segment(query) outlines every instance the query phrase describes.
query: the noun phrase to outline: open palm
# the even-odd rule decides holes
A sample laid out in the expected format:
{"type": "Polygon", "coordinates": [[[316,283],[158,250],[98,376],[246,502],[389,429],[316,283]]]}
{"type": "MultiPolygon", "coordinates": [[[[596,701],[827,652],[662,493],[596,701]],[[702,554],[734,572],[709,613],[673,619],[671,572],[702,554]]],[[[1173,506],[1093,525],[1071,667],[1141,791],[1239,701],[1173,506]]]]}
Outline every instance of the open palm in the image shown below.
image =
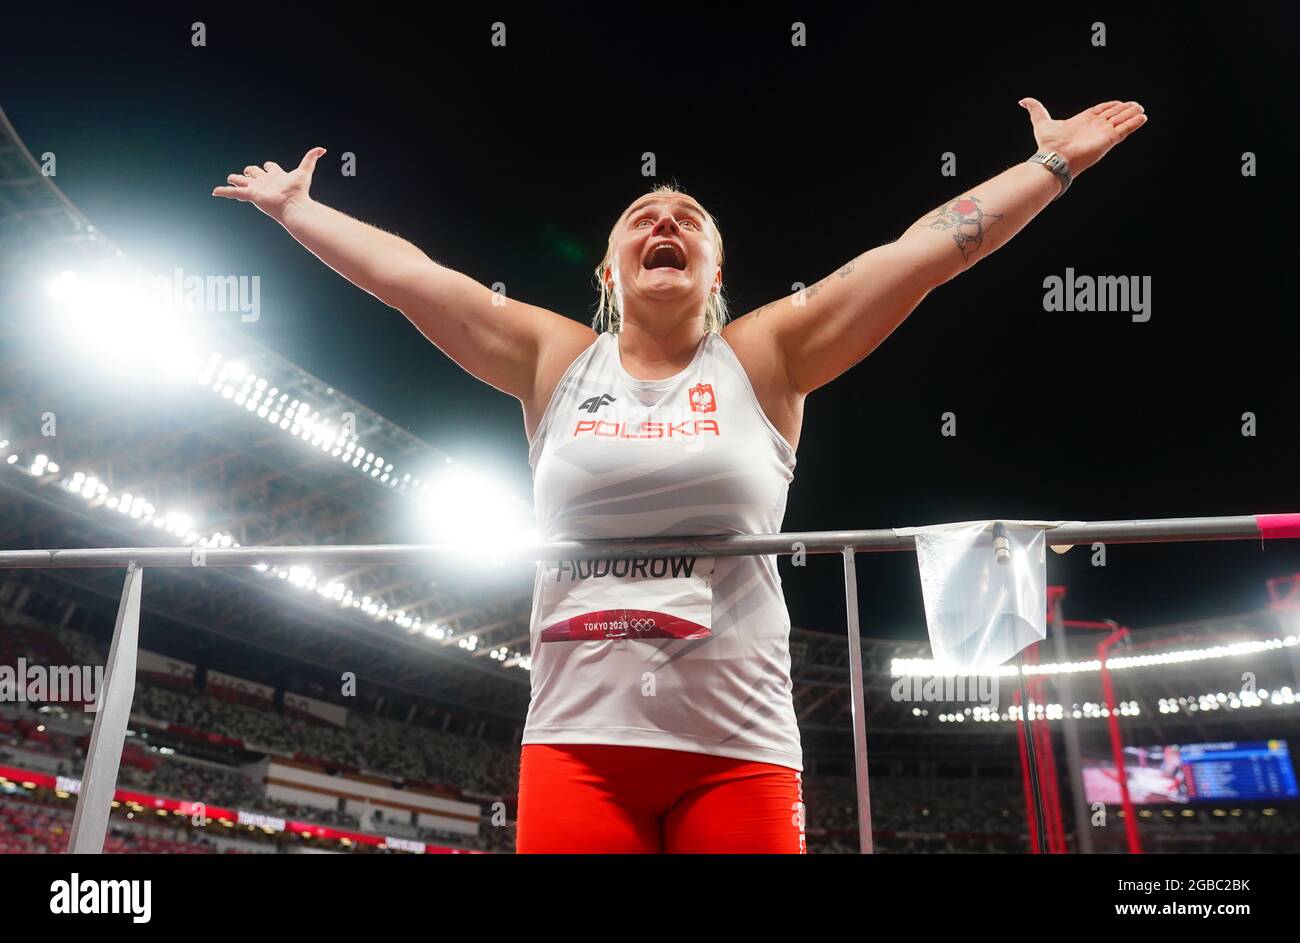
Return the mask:
{"type": "Polygon", "coordinates": [[[277,163],[269,161],[262,166],[250,165],[240,174],[230,174],[227,178],[228,185],[214,188],[212,196],[252,203],[269,216],[281,221],[285,211],[296,201],[305,200],[308,196],[313,173],[317,160],[327,152],[321,146],[307,151],[297,168],[287,172],[277,163]]]}
{"type": "Polygon", "coordinates": [[[1147,119],[1143,107],[1135,101],[1111,101],[1100,103],[1068,119],[1060,120],[1052,118],[1045,107],[1037,99],[1025,98],[1018,103],[1029,112],[1036,141],[1040,150],[1055,151],[1067,160],[1072,175],[1076,176],[1096,162],[1117,144],[1143,125],[1147,119]]]}

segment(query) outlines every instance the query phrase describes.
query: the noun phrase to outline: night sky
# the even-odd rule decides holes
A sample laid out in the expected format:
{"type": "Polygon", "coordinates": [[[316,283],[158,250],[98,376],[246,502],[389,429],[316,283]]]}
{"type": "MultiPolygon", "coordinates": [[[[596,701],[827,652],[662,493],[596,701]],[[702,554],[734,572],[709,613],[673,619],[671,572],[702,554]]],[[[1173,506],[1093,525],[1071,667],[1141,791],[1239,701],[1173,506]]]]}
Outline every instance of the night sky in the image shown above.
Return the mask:
{"type": "MultiPolygon", "coordinates": [[[[1065,13],[1043,5],[768,6],[675,4],[478,6],[416,18],[367,5],[289,13],[185,3],[82,13],[6,11],[0,34],[0,103],[32,152],[58,154],[57,184],[107,236],[148,269],[261,274],[262,319],[238,328],[453,456],[493,468],[525,494],[531,490],[519,404],[462,373],[397,313],[335,276],[254,207],[211,198],[211,189],[252,161],[294,166],[311,145],[328,147],[312,186],[314,198],[411,240],[440,262],[525,300],[588,322],[596,300],[592,272],[617,213],[655,182],[641,176],[642,153],[656,153],[659,180],[675,179],[717,216],[726,242],[725,288],[738,315],[825,275],[858,254],[897,237],[921,214],[1034,153],[1034,139],[1019,97],[1037,96],[1057,118],[1109,99],[1139,100],[1150,118],[1000,251],[932,293],[875,354],[809,399],[785,529],[874,528],[1000,517],[1090,520],[1300,511],[1295,206],[1298,8],[1283,4],[1182,5],[1164,14],[1105,4],[1065,13]],[[1045,312],[1043,278],[1075,273],[1151,277],[1151,320],[1135,324],[1127,312],[1045,312]],[[807,23],[808,47],[790,45],[792,22],[807,23]],[[940,436],[940,415],[956,412],[958,436],[940,436]],[[343,152],[356,154],[357,177],[336,172],[343,152]],[[207,24],[207,47],[190,45],[192,22],[207,24]],[[506,48],[491,46],[492,22],[506,23],[506,48]],[[1241,175],[1244,151],[1257,154],[1258,176],[1241,175]],[[957,155],[957,177],[940,175],[945,151],[957,155]],[[1091,45],[1095,21],[1106,23],[1106,48],[1091,45]],[[1240,434],[1246,411],[1257,415],[1257,436],[1240,434]]],[[[1242,611],[1264,604],[1266,577],[1300,572],[1300,542],[1111,546],[1106,569],[1090,567],[1086,547],[1049,563],[1049,580],[1070,585],[1069,614],[1140,626],[1242,611]]],[[[858,565],[866,635],[922,638],[921,593],[912,554],[876,554],[858,565]]],[[[838,630],[844,606],[838,560],[821,558],[782,573],[795,625],[838,630]]]]}

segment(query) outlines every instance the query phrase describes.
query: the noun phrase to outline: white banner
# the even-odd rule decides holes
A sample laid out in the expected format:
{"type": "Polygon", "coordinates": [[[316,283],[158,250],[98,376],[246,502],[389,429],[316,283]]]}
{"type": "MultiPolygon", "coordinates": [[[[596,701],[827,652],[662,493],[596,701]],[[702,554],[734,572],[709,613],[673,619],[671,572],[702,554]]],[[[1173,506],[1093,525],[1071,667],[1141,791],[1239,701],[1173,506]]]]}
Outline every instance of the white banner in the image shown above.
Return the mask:
{"type": "Polygon", "coordinates": [[[264,702],[269,706],[273,703],[274,689],[268,686],[214,671],[207,671],[206,688],[210,694],[215,691],[220,693],[233,692],[264,702]]]}
{"type": "Polygon", "coordinates": [[[157,675],[182,684],[189,685],[193,684],[195,672],[195,666],[189,663],[158,654],[144,649],[139,649],[137,655],[137,671],[141,673],[157,675]]]}
{"type": "Polygon", "coordinates": [[[284,698],[285,709],[319,718],[339,727],[346,726],[347,709],[342,707],[302,695],[286,692],[284,698]]]}

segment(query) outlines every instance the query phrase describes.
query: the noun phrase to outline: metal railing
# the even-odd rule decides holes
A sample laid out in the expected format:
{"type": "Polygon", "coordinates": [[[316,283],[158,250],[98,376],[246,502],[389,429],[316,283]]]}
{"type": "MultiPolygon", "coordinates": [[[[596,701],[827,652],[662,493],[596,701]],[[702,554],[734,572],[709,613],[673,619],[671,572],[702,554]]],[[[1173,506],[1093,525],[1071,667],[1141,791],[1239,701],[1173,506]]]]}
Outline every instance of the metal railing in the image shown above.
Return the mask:
{"type": "MultiPolygon", "coordinates": [[[[106,836],[135,685],[143,570],[152,567],[295,565],[418,564],[465,552],[454,545],[286,546],[223,548],[163,547],[0,551],[0,569],[47,568],[126,567],[126,576],[105,671],[104,689],[96,694],[96,712],[68,847],[71,853],[101,853],[106,836]]],[[[537,561],[694,555],[715,557],[752,555],[841,554],[844,570],[855,774],[861,853],[873,852],[855,557],[856,553],[914,550],[914,537],[888,529],[729,536],[687,537],[552,542],[519,549],[518,558],[537,561]]],[[[1288,538],[1300,537],[1300,513],[1067,523],[1050,528],[1047,541],[1052,546],[1103,543],[1143,543],[1288,538]]]]}

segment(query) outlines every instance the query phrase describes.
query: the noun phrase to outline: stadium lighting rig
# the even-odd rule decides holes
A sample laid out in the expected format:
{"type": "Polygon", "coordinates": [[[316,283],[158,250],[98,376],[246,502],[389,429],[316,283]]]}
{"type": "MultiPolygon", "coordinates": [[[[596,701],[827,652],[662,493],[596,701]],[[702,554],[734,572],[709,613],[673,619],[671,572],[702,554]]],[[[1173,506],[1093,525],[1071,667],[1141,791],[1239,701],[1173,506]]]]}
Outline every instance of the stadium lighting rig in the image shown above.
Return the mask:
{"type": "MultiPolygon", "coordinates": [[[[1165,666],[1244,656],[1294,647],[1300,643],[1300,637],[1293,635],[1245,641],[1205,647],[1172,650],[1167,652],[1117,656],[1107,659],[1106,666],[1112,671],[1165,666]]],[[[1003,665],[972,672],[965,670],[954,670],[932,659],[899,659],[892,660],[890,671],[893,676],[964,676],[987,675],[1015,677],[1019,673],[1016,665],[1003,665]]],[[[1102,664],[1097,658],[1071,662],[1024,665],[1023,672],[1025,676],[1087,673],[1095,673],[1101,670],[1102,664]]]]}
{"type": "Polygon", "coordinates": [[[106,275],[88,278],[66,270],[47,280],[46,293],[56,304],[61,326],[69,337],[89,349],[104,366],[160,369],[169,376],[190,380],[287,435],[305,443],[381,485],[428,500],[430,509],[457,522],[440,527],[456,533],[452,539],[468,541],[481,539],[483,514],[503,525],[491,539],[498,547],[513,540],[532,542],[532,538],[517,519],[531,513],[531,504],[472,470],[460,468],[450,457],[429,481],[410,471],[396,468],[393,462],[365,446],[347,424],[326,419],[317,406],[281,390],[272,378],[257,375],[240,359],[229,359],[219,352],[199,353],[200,341],[206,342],[191,314],[178,310],[159,292],[149,290],[141,276],[106,275]],[[471,528],[463,518],[472,511],[477,525],[471,528]]]}
{"type": "Polygon", "coordinates": [[[199,364],[191,330],[155,295],[145,290],[138,280],[120,272],[101,275],[89,281],[66,269],[47,283],[47,294],[54,300],[61,315],[56,321],[69,338],[92,351],[105,369],[114,370],[146,368],[165,370],[175,377],[190,374],[199,364]]]}
{"type": "MultiPolygon", "coordinates": [[[[972,707],[961,710],[937,714],[937,720],[941,723],[988,722],[1020,722],[1024,716],[1019,705],[1012,705],[1005,711],[999,712],[987,707],[972,707]]],[[[1064,706],[1057,703],[1040,704],[1033,701],[1029,703],[1028,715],[1031,720],[1062,720],[1064,716],[1064,706]]],[[[1082,705],[1074,705],[1070,715],[1075,719],[1107,719],[1111,713],[1105,705],[1088,702],[1082,705]]],[[[1141,706],[1136,700],[1116,703],[1115,715],[1120,716],[1141,716],[1141,706]]]]}
{"type": "Polygon", "coordinates": [[[1277,707],[1294,705],[1297,701],[1296,693],[1288,686],[1282,686],[1276,691],[1262,689],[1256,692],[1209,692],[1193,697],[1159,698],[1158,709],[1161,714],[1191,714],[1221,710],[1251,709],[1268,705],[1277,707]]]}
{"type": "MultiPolygon", "coordinates": [[[[1224,710],[1239,710],[1266,707],[1288,707],[1297,703],[1296,694],[1290,686],[1283,686],[1274,691],[1264,689],[1254,692],[1207,692],[1199,695],[1182,697],[1162,697],[1158,699],[1158,712],[1163,715],[1183,714],[1189,716],[1196,714],[1224,710]]],[[[1008,710],[999,712],[983,706],[937,714],[936,719],[941,723],[960,723],[1019,722],[1021,714],[1018,706],[1013,705],[1008,710]]],[[[1030,702],[1029,717],[1034,720],[1058,721],[1064,719],[1064,706],[1058,703],[1041,704],[1030,702]]],[[[1075,719],[1106,719],[1111,713],[1104,704],[1086,702],[1081,705],[1074,705],[1070,715],[1075,719]]],[[[1136,700],[1118,702],[1115,711],[1116,716],[1133,717],[1142,715],[1141,706],[1136,700]]],[[[914,707],[913,716],[928,716],[928,711],[914,707]]]]}
{"type": "MultiPolygon", "coordinates": [[[[145,527],[170,535],[184,545],[199,548],[229,548],[242,546],[231,534],[220,530],[204,535],[195,530],[193,515],[179,509],[162,513],[144,497],[127,491],[115,492],[93,474],[78,470],[62,480],[64,490],[85,500],[89,507],[121,515],[145,527]]],[[[258,564],[251,568],[271,578],[278,579],[301,591],[310,592],[345,609],[355,609],[377,621],[392,623],[414,635],[420,634],[446,645],[456,643],[459,648],[473,654],[480,646],[481,640],[473,633],[458,637],[451,628],[434,623],[425,625],[420,618],[379,598],[361,594],[337,580],[321,580],[307,567],[258,564]]],[[[36,455],[30,467],[18,466],[18,454],[7,455],[7,465],[37,478],[59,475],[60,467],[42,454],[36,455]]],[[[518,651],[499,656],[494,652],[492,657],[504,667],[531,670],[531,660],[518,651]]],[[[8,449],[9,440],[0,440],[0,456],[8,449]]]]}
{"type": "MultiPolygon", "coordinates": [[[[1255,640],[1201,648],[1183,649],[1163,653],[1123,656],[1107,659],[1106,666],[1111,671],[1129,669],[1159,667],[1258,654],[1294,647],[1300,642],[1295,635],[1255,640]]],[[[1298,701],[1291,686],[1283,685],[1275,689],[1209,692],[1183,697],[1159,697],[1157,707],[1160,714],[1194,714],[1214,711],[1293,706],[1298,701]]],[[[987,722],[1019,722],[1022,715],[1017,705],[1000,712],[987,706],[975,706],[935,715],[940,723],[987,722]]],[[[924,659],[895,659],[890,670],[897,676],[948,678],[972,677],[968,674],[945,672],[939,663],[924,659]]],[[[1101,662],[1093,660],[1058,664],[1024,665],[1022,674],[1046,676],[1101,671],[1101,662]]],[[[1041,704],[1029,701],[1030,719],[1053,721],[1065,719],[1065,707],[1058,703],[1041,704]]],[[[1075,719],[1109,718],[1111,713],[1104,704],[1087,702],[1073,705],[1069,715],[1075,719]]],[[[1116,716],[1139,716],[1143,711],[1136,700],[1116,703],[1116,716]]],[[[1016,676],[1016,667],[1008,665],[984,670],[983,675],[1016,676]]],[[[929,709],[913,708],[912,714],[916,717],[930,716],[929,709]]]]}
{"type": "MultiPolygon", "coordinates": [[[[244,359],[216,352],[192,313],[180,310],[171,295],[151,289],[140,268],[133,274],[120,270],[89,276],[66,270],[46,280],[46,294],[54,303],[57,322],[66,338],[89,351],[109,374],[128,368],[133,378],[145,374],[193,382],[229,404],[384,487],[413,498],[417,504],[416,520],[430,539],[464,546],[466,552],[450,564],[498,565],[518,560],[517,551],[538,542],[531,503],[513,494],[494,477],[445,457],[442,466],[418,471],[402,469],[364,444],[348,422],[328,418],[319,405],[281,389],[275,379],[249,368],[244,359]]],[[[447,645],[454,643],[472,654],[481,644],[476,635],[457,636],[450,627],[425,623],[417,616],[333,580],[323,581],[303,567],[257,566],[258,570],[299,590],[313,592],[324,599],[447,645]]],[[[195,547],[240,547],[234,536],[221,530],[205,536],[195,530],[192,515],[175,511],[162,514],[141,494],[113,493],[95,474],[80,470],[60,479],[65,489],[86,499],[89,506],[117,512],[195,547]]],[[[41,453],[20,468],[35,478],[58,476],[60,465],[41,453]]],[[[530,659],[520,651],[492,655],[504,667],[529,668],[530,659]]],[[[24,457],[7,453],[8,440],[0,440],[0,460],[17,467],[24,457]]]]}

